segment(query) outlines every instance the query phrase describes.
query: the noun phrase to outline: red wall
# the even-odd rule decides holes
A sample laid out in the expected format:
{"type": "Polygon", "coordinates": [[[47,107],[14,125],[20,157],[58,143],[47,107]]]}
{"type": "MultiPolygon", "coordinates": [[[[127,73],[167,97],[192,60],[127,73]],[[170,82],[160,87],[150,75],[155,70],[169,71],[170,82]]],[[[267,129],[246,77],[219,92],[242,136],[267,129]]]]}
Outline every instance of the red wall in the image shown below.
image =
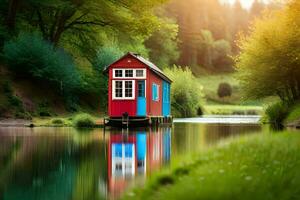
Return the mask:
{"type": "MultiPolygon", "coordinates": [[[[146,92],[147,106],[147,114],[154,116],[162,116],[162,82],[161,78],[154,73],[143,63],[133,57],[129,55],[125,57],[112,65],[109,69],[109,80],[108,87],[109,91],[108,96],[108,113],[110,117],[121,117],[123,113],[127,112],[131,116],[136,116],[137,108],[137,101],[136,99],[138,94],[137,85],[137,81],[135,81],[135,100],[112,100],[112,91],[113,69],[116,68],[120,68],[124,69],[129,68],[147,68],[146,92]],[[152,101],[152,83],[156,83],[160,88],[159,101],[152,101]]],[[[121,78],[117,80],[122,80],[121,78]]],[[[130,80],[135,80],[134,78],[130,80]]]]}
{"type": "Polygon", "coordinates": [[[148,78],[147,83],[147,106],[148,114],[152,116],[161,116],[162,114],[162,81],[160,77],[159,77],[153,72],[149,69],[147,71],[148,78]],[[159,85],[159,101],[153,101],[152,98],[152,84],[154,83],[158,85],[159,85]]]}

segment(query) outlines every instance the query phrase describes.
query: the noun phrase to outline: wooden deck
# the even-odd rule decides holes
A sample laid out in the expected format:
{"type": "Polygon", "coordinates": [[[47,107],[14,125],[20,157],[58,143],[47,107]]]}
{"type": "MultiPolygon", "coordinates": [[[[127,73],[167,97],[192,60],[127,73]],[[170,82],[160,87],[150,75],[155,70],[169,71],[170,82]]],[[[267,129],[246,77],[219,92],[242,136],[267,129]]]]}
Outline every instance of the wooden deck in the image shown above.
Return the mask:
{"type": "Polygon", "coordinates": [[[124,118],[120,117],[112,118],[104,118],[104,124],[105,126],[118,127],[147,127],[151,126],[168,125],[172,125],[173,121],[173,117],[171,116],[166,117],[162,116],[150,116],[146,117],[132,117],[124,118]]]}

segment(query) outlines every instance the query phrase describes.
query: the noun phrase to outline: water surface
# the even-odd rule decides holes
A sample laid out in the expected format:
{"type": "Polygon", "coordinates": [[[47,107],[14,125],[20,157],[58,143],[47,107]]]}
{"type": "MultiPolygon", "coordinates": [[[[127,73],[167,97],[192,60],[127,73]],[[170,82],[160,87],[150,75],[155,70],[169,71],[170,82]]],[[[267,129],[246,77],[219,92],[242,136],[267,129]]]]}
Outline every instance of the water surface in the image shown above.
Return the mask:
{"type": "Polygon", "coordinates": [[[173,127],[163,127],[151,129],[129,130],[105,130],[101,129],[87,130],[78,130],[71,128],[0,128],[0,199],[7,200],[79,200],[117,199],[130,187],[143,184],[157,170],[170,167],[175,160],[185,155],[198,152],[226,138],[249,134],[262,131],[262,126],[255,124],[220,124],[186,123],[183,119],[182,123],[175,123],[173,127]]]}

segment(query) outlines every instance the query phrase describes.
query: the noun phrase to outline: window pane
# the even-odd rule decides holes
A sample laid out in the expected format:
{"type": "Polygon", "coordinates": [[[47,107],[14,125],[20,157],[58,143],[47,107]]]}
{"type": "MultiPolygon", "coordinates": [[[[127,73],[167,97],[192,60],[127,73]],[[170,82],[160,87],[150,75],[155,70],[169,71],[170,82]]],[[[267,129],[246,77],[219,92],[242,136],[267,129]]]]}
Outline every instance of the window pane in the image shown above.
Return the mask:
{"type": "Polygon", "coordinates": [[[132,81],[125,81],[125,97],[132,97],[133,95],[133,90],[132,92],[133,88],[132,81]]]}
{"type": "Polygon", "coordinates": [[[121,98],[123,95],[123,90],[122,85],[123,87],[123,82],[121,81],[115,81],[115,96],[121,98]]]}
{"type": "Polygon", "coordinates": [[[115,70],[115,77],[122,77],[123,75],[123,71],[121,70],[115,70]]]}
{"type": "Polygon", "coordinates": [[[125,77],[133,77],[133,70],[125,70],[125,77]]]}
{"type": "Polygon", "coordinates": [[[144,77],[144,70],[136,70],[136,77],[144,77]]]}
{"type": "Polygon", "coordinates": [[[138,84],[138,97],[145,97],[145,87],[144,89],[145,85],[145,82],[143,81],[139,81],[138,84]]]}

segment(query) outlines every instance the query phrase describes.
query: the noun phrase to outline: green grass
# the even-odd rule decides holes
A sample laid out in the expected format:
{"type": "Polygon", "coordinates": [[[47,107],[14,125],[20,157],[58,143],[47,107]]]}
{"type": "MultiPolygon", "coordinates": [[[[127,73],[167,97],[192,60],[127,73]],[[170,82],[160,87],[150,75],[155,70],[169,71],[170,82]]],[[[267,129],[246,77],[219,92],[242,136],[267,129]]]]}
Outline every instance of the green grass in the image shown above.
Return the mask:
{"type": "Polygon", "coordinates": [[[298,103],[293,106],[292,107],[290,110],[291,110],[288,115],[286,119],[285,118],[285,123],[289,123],[294,121],[296,120],[300,120],[300,103],[298,103]]]}
{"type": "Polygon", "coordinates": [[[205,95],[207,99],[207,103],[210,104],[239,104],[241,99],[241,96],[239,88],[239,83],[237,79],[235,79],[235,74],[233,73],[225,73],[227,74],[215,75],[204,75],[199,77],[198,79],[200,83],[204,88],[203,89],[205,95]],[[232,89],[232,96],[230,97],[223,98],[219,98],[217,94],[218,88],[220,83],[228,83],[231,85],[232,89]]]}
{"type": "Polygon", "coordinates": [[[90,115],[90,114],[83,113],[79,113],[79,114],[66,115],[57,117],[34,117],[32,123],[37,127],[102,127],[101,123],[99,123],[103,121],[103,116],[90,115]]]}
{"type": "Polygon", "coordinates": [[[224,115],[259,115],[263,113],[263,107],[259,106],[252,106],[234,105],[205,105],[203,106],[205,114],[224,115]]]}
{"type": "Polygon", "coordinates": [[[224,200],[241,199],[249,200],[296,199],[300,199],[300,134],[292,132],[287,132],[283,133],[265,134],[247,136],[240,138],[232,139],[208,150],[195,157],[193,162],[183,165],[174,168],[168,172],[162,173],[149,181],[143,189],[137,188],[127,193],[123,199],[141,199],[146,200],[150,199],[157,200],[168,200],[187,199],[191,200],[202,199],[224,200]]]}

